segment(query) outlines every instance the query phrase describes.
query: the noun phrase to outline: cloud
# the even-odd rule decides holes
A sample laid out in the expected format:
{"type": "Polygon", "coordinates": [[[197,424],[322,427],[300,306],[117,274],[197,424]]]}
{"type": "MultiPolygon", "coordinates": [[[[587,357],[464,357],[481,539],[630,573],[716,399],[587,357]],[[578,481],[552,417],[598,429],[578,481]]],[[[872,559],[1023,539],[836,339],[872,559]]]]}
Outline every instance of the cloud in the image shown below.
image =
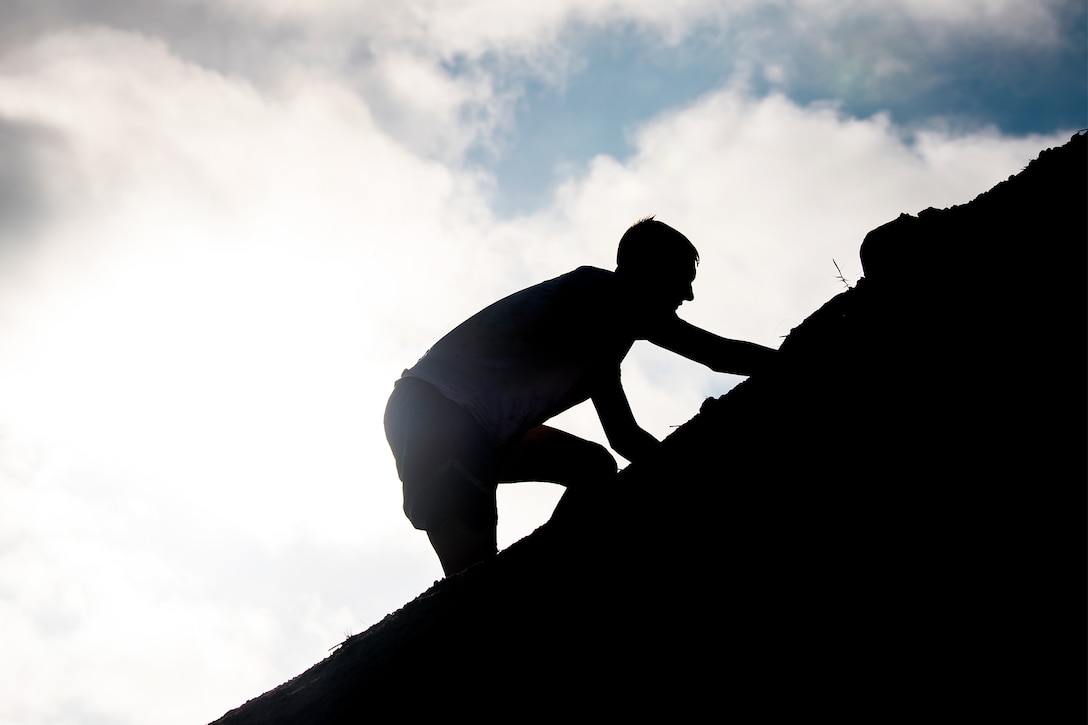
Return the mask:
{"type": "Polygon", "coordinates": [[[494,52],[513,54],[553,52],[560,34],[574,25],[593,27],[631,23],[661,34],[670,43],[679,43],[697,28],[709,25],[725,26],[745,22],[754,15],[766,20],[768,6],[776,16],[793,16],[799,25],[831,25],[862,17],[877,19],[882,16],[890,23],[906,21],[961,28],[1033,43],[1054,39],[1055,20],[1068,4],[1065,0],[1045,0],[1028,6],[1015,0],[969,0],[952,4],[932,0],[862,1],[845,3],[837,0],[780,0],[768,3],[749,0],[726,4],[705,0],[684,0],[666,6],[645,0],[597,0],[585,1],[567,0],[516,7],[493,0],[478,0],[451,4],[436,0],[425,0],[404,8],[375,2],[351,2],[344,0],[304,3],[289,1],[233,0],[226,5],[251,18],[288,19],[322,34],[383,37],[388,45],[427,47],[443,57],[466,55],[475,57],[494,52]]]}
{"type": "Polygon", "coordinates": [[[1052,47],[1067,40],[1061,30],[1076,19],[1068,1],[1056,0],[1028,4],[995,0],[943,3],[920,0],[845,3],[822,0],[722,3],[693,0],[664,6],[644,1],[558,2],[515,7],[486,0],[452,4],[430,0],[412,5],[334,0],[319,3],[183,0],[148,3],[118,0],[88,8],[84,2],[27,3],[12,19],[7,45],[15,48],[80,23],[110,27],[163,43],[171,55],[232,78],[242,78],[261,92],[275,92],[293,79],[324,76],[365,98],[369,111],[386,134],[428,156],[454,164],[470,149],[489,149],[491,161],[498,158],[533,83],[559,89],[582,70],[592,49],[619,31],[630,33],[636,45],[629,52],[646,54],[693,53],[721,68],[720,77],[748,73],[754,82],[810,99],[836,97],[864,106],[863,113],[900,98],[896,111],[905,114],[904,93],[932,112],[926,94],[956,97],[949,85],[966,62],[964,47],[998,49],[1002,57],[1022,57],[1024,49],[1052,47]]]}
{"type": "Polygon", "coordinates": [[[0,233],[0,259],[22,247],[22,241],[38,221],[59,212],[60,201],[68,190],[62,160],[64,154],[63,139],[47,126],[27,121],[6,120],[0,117],[0,233]]]}

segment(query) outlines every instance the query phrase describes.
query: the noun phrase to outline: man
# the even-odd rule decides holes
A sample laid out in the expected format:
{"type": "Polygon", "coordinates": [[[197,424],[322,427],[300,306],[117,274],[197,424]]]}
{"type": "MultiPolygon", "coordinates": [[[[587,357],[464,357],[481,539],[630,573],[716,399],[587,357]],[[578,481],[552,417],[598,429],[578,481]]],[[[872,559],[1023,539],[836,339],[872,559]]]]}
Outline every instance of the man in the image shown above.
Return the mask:
{"type": "Polygon", "coordinates": [[[620,239],[615,273],[587,266],[519,292],[490,305],[448,333],[397,381],[386,410],[385,429],[403,485],[405,513],[415,527],[426,531],[447,576],[496,554],[496,487],[499,482],[548,481],[574,488],[588,486],[616,473],[616,461],[604,447],[542,424],[548,419],[588,399],[592,400],[611,448],[632,462],[651,457],[661,443],[636,423],[621,384],[619,366],[636,339],[644,339],[718,371],[748,375],[768,366],[777,351],[760,345],[722,338],[682,321],[675,313],[681,303],[692,300],[698,253],[686,236],[650,217],[634,224],[620,239]]]}

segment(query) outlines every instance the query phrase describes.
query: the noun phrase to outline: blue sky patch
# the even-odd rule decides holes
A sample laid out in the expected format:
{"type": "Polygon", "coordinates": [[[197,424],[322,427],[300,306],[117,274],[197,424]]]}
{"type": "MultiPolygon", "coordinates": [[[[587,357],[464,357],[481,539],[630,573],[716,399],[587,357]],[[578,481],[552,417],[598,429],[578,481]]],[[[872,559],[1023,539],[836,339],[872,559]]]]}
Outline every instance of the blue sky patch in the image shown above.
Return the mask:
{"type": "Polygon", "coordinates": [[[830,45],[821,38],[792,37],[787,27],[769,28],[785,20],[764,9],[757,34],[750,26],[707,30],[690,35],[683,44],[670,46],[631,25],[608,29],[573,31],[567,39],[577,58],[576,70],[561,87],[501,66],[494,58],[484,61],[484,68],[496,78],[500,89],[520,93],[513,126],[501,140],[499,153],[476,149],[469,160],[493,172],[497,180],[493,209],[504,217],[528,212],[545,205],[557,180],[601,153],[623,160],[630,154],[629,131],[665,110],[683,107],[741,74],[756,97],[775,89],[803,106],[816,101],[835,101],[845,114],[863,118],[884,111],[906,129],[937,122],[966,129],[990,126],[1012,136],[1088,126],[1088,52],[1083,11],[1069,11],[1082,21],[1064,23],[1062,43],[1052,48],[1011,47],[978,36],[950,50],[926,47],[924,29],[879,24],[871,18],[837,30],[841,41],[830,45]],[[892,76],[884,78],[873,70],[885,57],[894,61],[892,76]],[[781,69],[781,79],[773,83],[761,72],[772,65],[781,69]]]}

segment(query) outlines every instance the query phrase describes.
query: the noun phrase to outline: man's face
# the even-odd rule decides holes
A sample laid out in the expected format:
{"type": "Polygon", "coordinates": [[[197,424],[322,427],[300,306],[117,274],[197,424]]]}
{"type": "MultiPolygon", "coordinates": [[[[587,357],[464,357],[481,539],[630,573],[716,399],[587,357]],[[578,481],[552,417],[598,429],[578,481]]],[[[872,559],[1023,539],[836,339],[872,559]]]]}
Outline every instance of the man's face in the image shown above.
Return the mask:
{"type": "Polygon", "coordinates": [[[694,297],[692,284],[696,275],[696,262],[692,260],[688,263],[683,263],[676,265],[669,265],[662,268],[661,273],[654,281],[652,287],[648,292],[650,296],[654,307],[675,312],[684,301],[692,301],[694,297]]]}

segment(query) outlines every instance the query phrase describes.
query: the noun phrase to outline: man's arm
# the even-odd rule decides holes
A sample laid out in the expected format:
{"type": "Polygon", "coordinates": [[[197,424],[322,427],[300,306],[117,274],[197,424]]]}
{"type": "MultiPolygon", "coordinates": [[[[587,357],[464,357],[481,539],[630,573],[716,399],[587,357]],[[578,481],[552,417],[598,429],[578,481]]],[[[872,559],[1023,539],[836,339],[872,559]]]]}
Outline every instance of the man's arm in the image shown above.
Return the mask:
{"type": "Polygon", "coordinates": [[[612,449],[631,462],[645,458],[659,449],[660,441],[640,427],[635,420],[625,393],[620,382],[619,369],[616,367],[615,373],[600,381],[591,397],[608,441],[612,449]]]}
{"type": "Polygon", "coordinates": [[[754,343],[723,338],[684,321],[677,317],[673,317],[647,338],[652,343],[707,366],[716,372],[730,373],[748,376],[773,366],[778,350],[754,343]]]}

